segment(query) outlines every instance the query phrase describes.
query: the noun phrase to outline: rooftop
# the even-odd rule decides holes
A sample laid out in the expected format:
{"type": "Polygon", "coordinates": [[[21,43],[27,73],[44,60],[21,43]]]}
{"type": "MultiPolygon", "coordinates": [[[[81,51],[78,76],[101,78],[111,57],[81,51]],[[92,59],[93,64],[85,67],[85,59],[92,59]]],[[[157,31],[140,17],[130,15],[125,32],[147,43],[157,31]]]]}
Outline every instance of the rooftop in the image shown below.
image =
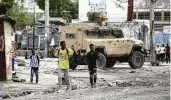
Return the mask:
{"type": "MultiPolygon", "coordinates": [[[[51,23],[57,24],[64,25],[66,24],[66,20],[60,17],[50,17],[49,20],[50,24],[51,23]]],[[[45,18],[43,17],[39,19],[37,20],[44,23],[45,22],[45,18]]]]}

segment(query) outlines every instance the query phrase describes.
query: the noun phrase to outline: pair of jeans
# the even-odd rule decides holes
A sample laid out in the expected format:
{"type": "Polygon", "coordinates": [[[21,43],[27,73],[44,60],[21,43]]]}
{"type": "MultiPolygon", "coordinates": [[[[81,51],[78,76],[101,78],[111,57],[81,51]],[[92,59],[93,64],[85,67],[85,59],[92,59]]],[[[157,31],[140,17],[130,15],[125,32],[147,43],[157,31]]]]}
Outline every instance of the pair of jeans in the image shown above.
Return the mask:
{"type": "Polygon", "coordinates": [[[97,68],[89,68],[90,77],[90,81],[91,85],[95,85],[96,84],[97,76],[97,68]]]}
{"type": "Polygon", "coordinates": [[[31,67],[31,75],[30,80],[32,84],[33,81],[33,77],[35,73],[36,76],[36,83],[38,83],[38,74],[39,68],[37,67],[31,67]]]}
{"type": "Polygon", "coordinates": [[[70,87],[69,76],[69,69],[64,69],[58,68],[58,75],[59,89],[63,88],[62,87],[62,73],[64,73],[64,79],[67,85],[68,85],[68,89],[70,87]]]}
{"type": "Polygon", "coordinates": [[[161,54],[161,61],[163,64],[165,57],[165,53],[161,53],[160,56],[161,54]]]}

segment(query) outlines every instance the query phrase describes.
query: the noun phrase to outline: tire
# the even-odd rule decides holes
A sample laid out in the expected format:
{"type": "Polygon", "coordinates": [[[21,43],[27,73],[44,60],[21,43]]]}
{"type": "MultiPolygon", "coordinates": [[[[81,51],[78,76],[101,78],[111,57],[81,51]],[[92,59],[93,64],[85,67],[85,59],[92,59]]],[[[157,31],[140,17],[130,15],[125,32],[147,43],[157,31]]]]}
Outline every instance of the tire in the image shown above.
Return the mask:
{"type": "Polygon", "coordinates": [[[72,56],[72,57],[69,58],[70,68],[70,69],[75,70],[77,67],[78,63],[77,62],[77,58],[72,56]]]}
{"type": "Polygon", "coordinates": [[[105,58],[104,54],[100,53],[97,55],[99,56],[99,60],[97,60],[96,65],[97,63],[97,67],[104,68],[106,67],[106,56],[105,58]]]}
{"type": "Polygon", "coordinates": [[[106,68],[112,68],[115,64],[117,62],[113,61],[107,61],[106,68]]]}
{"type": "Polygon", "coordinates": [[[71,65],[70,63],[70,69],[75,70],[77,68],[77,64],[74,65],[74,64],[71,65]]]}
{"type": "Polygon", "coordinates": [[[128,61],[128,62],[131,68],[136,69],[141,68],[143,66],[144,62],[144,56],[141,52],[137,51],[135,51],[129,56],[128,61]]]}

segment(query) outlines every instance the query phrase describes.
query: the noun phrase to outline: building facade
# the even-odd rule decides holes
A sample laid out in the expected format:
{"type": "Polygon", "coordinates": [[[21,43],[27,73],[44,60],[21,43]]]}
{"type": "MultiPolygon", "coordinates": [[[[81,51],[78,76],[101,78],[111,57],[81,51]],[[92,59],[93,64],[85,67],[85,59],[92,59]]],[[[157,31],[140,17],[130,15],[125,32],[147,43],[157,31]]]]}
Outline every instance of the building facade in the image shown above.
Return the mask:
{"type": "MultiPolygon", "coordinates": [[[[170,9],[155,9],[154,12],[155,17],[154,18],[154,22],[155,20],[154,25],[154,30],[157,32],[162,32],[166,29],[163,28],[166,26],[170,26],[170,9]]],[[[134,9],[134,14],[133,18],[136,19],[146,20],[150,20],[150,10],[148,9],[134,9]]]]}

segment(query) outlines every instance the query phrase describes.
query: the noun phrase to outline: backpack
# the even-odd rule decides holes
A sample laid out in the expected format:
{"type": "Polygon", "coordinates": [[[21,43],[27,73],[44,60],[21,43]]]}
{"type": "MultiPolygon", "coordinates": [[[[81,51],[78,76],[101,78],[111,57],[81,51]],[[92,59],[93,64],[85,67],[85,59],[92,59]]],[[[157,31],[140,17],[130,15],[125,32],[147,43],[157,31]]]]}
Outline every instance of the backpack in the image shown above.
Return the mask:
{"type": "MultiPolygon", "coordinates": [[[[69,51],[66,47],[66,50],[68,58],[69,60],[69,51]]],[[[58,51],[58,56],[60,52],[60,48],[58,51]]]]}

